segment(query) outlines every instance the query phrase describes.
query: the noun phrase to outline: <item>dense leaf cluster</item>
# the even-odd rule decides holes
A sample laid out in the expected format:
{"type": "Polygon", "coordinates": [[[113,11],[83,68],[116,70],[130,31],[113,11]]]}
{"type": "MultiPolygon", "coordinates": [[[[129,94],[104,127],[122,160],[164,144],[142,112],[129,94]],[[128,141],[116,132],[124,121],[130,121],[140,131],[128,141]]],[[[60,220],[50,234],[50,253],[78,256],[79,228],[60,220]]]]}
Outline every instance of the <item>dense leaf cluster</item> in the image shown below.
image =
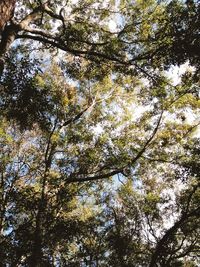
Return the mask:
{"type": "MultiPolygon", "coordinates": [[[[143,267],[199,267],[200,213],[199,168],[199,113],[200,109],[199,90],[199,1],[122,1],[26,1],[20,0],[12,3],[7,11],[15,9],[12,19],[1,23],[3,25],[0,43],[0,120],[0,266],[40,267],[55,266],[84,267],[88,266],[143,267]],[[182,73],[175,80],[170,78],[178,64],[182,73]]],[[[0,7],[7,8],[0,0],[0,7]]]]}

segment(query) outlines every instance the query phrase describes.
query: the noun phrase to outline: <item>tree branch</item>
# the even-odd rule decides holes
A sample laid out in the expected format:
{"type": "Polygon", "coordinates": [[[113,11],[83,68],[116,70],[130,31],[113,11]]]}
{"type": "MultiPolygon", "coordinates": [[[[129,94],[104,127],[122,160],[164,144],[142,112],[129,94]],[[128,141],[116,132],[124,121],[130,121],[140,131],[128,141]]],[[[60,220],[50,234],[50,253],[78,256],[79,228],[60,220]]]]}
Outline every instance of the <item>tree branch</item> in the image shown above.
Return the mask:
{"type": "Polygon", "coordinates": [[[163,251],[165,251],[165,246],[169,240],[184,223],[188,220],[193,217],[199,216],[200,214],[200,207],[197,208],[189,213],[184,213],[178,221],[169,229],[168,229],[164,235],[157,244],[157,245],[153,254],[152,253],[151,261],[149,265],[149,267],[155,267],[158,262],[159,259],[162,255],[163,251]]]}
{"type": "MultiPolygon", "coordinates": [[[[122,167],[107,173],[93,176],[84,177],[70,177],[66,179],[66,182],[69,183],[74,183],[79,182],[77,183],[83,182],[100,180],[111,177],[117,174],[122,173],[123,175],[123,169],[127,167],[127,163],[126,166],[122,167]]],[[[163,112],[162,112],[159,118],[156,126],[152,134],[143,147],[138,153],[130,162],[128,165],[133,164],[139,159],[146,150],[149,145],[155,136],[159,128],[160,123],[162,118],[163,112]]],[[[72,176],[74,174],[70,175],[72,176]]]]}
{"type": "Polygon", "coordinates": [[[21,38],[26,39],[30,39],[35,40],[41,42],[45,44],[51,45],[66,52],[68,52],[74,55],[78,56],[83,55],[94,56],[102,58],[110,61],[114,61],[124,65],[128,65],[128,62],[122,60],[116,57],[98,52],[97,52],[90,50],[81,50],[75,49],[68,47],[65,43],[61,42],[60,42],[55,38],[54,40],[50,40],[44,36],[32,35],[27,34],[23,33],[25,34],[19,34],[15,37],[19,39],[21,38]]]}
{"type": "Polygon", "coordinates": [[[76,117],[71,118],[63,123],[61,127],[63,127],[75,122],[80,119],[83,114],[91,107],[89,106],[87,106],[87,107],[75,116],[76,117]]]}
{"type": "MultiPolygon", "coordinates": [[[[16,35],[16,39],[28,39],[38,41],[42,43],[62,50],[76,56],[84,56],[95,57],[107,60],[118,63],[121,65],[129,67],[133,66],[134,68],[138,70],[153,81],[155,82],[158,77],[157,76],[153,77],[149,72],[145,70],[136,63],[136,62],[140,61],[144,59],[145,58],[139,55],[129,60],[126,60],[124,55],[121,55],[117,54],[114,56],[110,55],[112,54],[107,54],[95,51],[92,50],[92,48],[88,48],[88,50],[80,50],[71,48],[64,43],[59,38],[48,35],[44,32],[41,32],[41,35],[30,35],[25,33],[19,34],[16,35]]],[[[97,46],[107,44],[107,42],[103,43],[92,43],[85,41],[78,41],[80,42],[88,44],[92,46],[97,46]]],[[[26,31],[26,29],[24,26],[24,30],[26,31]]],[[[33,32],[33,29],[32,31],[29,32],[33,32]]]]}

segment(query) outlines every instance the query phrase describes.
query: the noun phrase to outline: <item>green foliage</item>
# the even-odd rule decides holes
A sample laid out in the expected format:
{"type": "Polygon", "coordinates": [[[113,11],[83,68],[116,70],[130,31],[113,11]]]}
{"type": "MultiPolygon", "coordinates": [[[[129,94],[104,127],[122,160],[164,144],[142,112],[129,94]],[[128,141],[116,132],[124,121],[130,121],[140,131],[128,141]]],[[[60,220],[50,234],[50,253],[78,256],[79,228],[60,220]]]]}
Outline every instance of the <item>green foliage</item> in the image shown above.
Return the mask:
{"type": "MultiPolygon", "coordinates": [[[[14,29],[14,39],[21,39],[12,48],[8,47],[5,56],[5,65],[0,81],[1,96],[0,101],[0,147],[1,151],[0,162],[0,261],[2,266],[80,266],[147,267],[198,266],[200,213],[199,200],[199,175],[200,171],[199,152],[199,59],[198,48],[199,4],[195,1],[89,1],[18,1],[14,17],[15,23],[10,22],[7,29],[14,29]],[[194,68],[189,65],[176,83],[168,77],[172,64],[179,65],[188,61],[194,68]],[[27,17],[31,19],[26,26],[27,17]]],[[[9,40],[5,40],[5,31],[1,36],[0,48],[9,40]]]]}

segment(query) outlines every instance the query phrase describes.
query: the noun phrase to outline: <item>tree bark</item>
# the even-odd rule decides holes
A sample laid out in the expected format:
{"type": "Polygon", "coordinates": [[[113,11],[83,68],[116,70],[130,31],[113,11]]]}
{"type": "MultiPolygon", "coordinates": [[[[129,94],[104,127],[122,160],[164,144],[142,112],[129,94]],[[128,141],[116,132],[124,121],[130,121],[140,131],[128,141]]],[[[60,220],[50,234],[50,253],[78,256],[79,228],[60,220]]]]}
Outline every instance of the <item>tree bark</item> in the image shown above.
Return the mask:
{"type": "Polygon", "coordinates": [[[2,32],[4,28],[8,21],[12,18],[15,6],[16,0],[0,0],[0,32],[2,32]]]}

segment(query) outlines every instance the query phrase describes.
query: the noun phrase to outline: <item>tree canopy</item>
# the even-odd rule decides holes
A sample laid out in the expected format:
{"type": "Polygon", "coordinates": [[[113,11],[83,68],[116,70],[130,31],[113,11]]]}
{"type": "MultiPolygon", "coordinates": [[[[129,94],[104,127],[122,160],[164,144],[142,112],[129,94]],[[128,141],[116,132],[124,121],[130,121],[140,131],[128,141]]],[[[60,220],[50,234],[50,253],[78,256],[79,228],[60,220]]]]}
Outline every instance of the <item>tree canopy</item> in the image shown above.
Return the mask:
{"type": "Polygon", "coordinates": [[[86,266],[147,267],[195,267],[199,266],[200,214],[199,197],[200,152],[199,137],[200,112],[199,85],[199,38],[200,6],[198,1],[169,1],[143,0],[97,1],[92,0],[46,1],[0,1],[0,93],[0,149],[0,258],[1,266],[59,266],[82,267],[86,266]],[[181,72],[175,76],[176,68],[181,72]]]}

